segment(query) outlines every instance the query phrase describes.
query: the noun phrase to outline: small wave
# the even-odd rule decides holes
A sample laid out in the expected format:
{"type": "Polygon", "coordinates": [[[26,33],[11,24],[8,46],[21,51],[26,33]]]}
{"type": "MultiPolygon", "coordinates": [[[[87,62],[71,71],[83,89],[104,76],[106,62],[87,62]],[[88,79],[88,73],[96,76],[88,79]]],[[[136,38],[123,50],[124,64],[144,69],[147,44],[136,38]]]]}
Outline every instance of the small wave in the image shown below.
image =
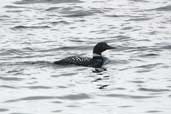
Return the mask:
{"type": "Polygon", "coordinates": [[[62,112],[62,110],[55,110],[53,111],[52,112],[58,113],[62,112]]]}
{"type": "Polygon", "coordinates": [[[51,87],[47,86],[25,86],[17,87],[6,85],[1,85],[0,88],[14,89],[24,88],[31,89],[51,89],[51,87]]]}
{"type": "Polygon", "coordinates": [[[127,21],[147,21],[152,19],[153,18],[143,17],[135,17],[137,18],[132,18],[127,21]]]}
{"type": "Polygon", "coordinates": [[[23,0],[15,2],[15,4],[30,4],[43,3],[50,3],[54,4],[65,3],[82,3],[82,1],[78,0],[23,0]]]}
{"type": "Polygon", "coordinates": [[[16,55],[23,55],[28,53],[26,52],[31,52],[34,50],[32,48],[28,47],[20,49],[1,49],[0,52],[0,56],[13,55],[13,54],[16,55]]]}
{"type": "Polygon", "coordinates": [[[43,100],[52,99],[56,99],[56,97],[52,96],[29,96],[31,97],[27,97],[16,99],[4,101],[7,102],[15,102],[24,101],[37,100],[43,100]]]}
{"type": "Polygon", "coordinates": [[[159,113],[163,111],[155,110],[148,110],[150,111],[146,111],[146,113],[159,113]]]}
{"type": "Polygon", "coordinates": [[[160,47],[163,49],[169,49],[170,50],[171,49],[171,45],[167,45],[165,46],[160,47]]]}
{"type": "Polygon", "coordinates": [[[138,47],[121,47],[126,49],[124,50],[127,52],[131,52],[135,51],[143,53],[141,52],[143,51],[147,52],[148,51],[149,52],[156,53],[161,51],[162,47],[156,46],[148,46],[150,47],[146,46],[142,46],[138,47]]]}
{"type": "Polygon", "coordinates": [[[59,104],[63,103],[60,101],[52,101],[52,103],[59,104]]]}
{"type": "Polygon", "coordinates": [[[133,68],[137,68],[139,69],[135,72],[140,73],[151,72],[151,71],[155,69],[153,68],[157,68],[160,67],[164,65],[163,63],[154,63],[156,64],[151,64],[143,65],[135,67],[133,68]]]}
{"type": "Polygon", "coordinates": [[[6,5],[5,8],[11,9],[9,8],[14,9],[25,8],[27,7],[13,5],[6,5]]]}
{"type": "Polygon", "coordinates": [[[159,56],[159,54],[151,53],[147,54],[140,55],[140,57],[154,57],[159,56]]]}
{"type": "Polygon", "coordinates": [[[62,73],[59,75],[51,75],[51,77],[57,77],[66,76],[70,76],[78,74],[76,73],[62,73]]]}
{"type": "Polygon", "coordinates": [[[163,11],[171,11],[171,5],[167,5],[168,6],[159,7],[152,10],[163,11]]]}
{"type": "Polygon", "coordinates": [[[18,89],[16,87],[7,85],[1,85],[0,88],[4,88],[13,89],[18,89]]]}
{"type": "Polygon", "coordinates": [[[51,87],[47,86],[23,86],[22,88],[35,89],[51,89],[51,87]]]}
{"type": "Polygon", "coordinates": [[[121,15],[111,14],[105,14],[104,16],[113,18],[114,16],[114,18],[119,17],[127,17],[125,15],[121,15]]]}
{"type": "Polygon", "coordinates": [[[171,90],[168,89],[157,89],[145,88],[139,88],[140,92],[141,91],[154,92],[166,92],[171,90]]]}
{"type": "Polygon", "coordinates": [[[8,113],[11,114],[31,114],[29,113],[24,113],[20,112],[16,112],[14,113],[8,113]]]}
{"type": "Polygon", "coordinates": [[[0,112],[5,112],[10,110],[5,108],[0,108],[0,112]]]}
{"type": "Polygon", "coordinates": [[[80,11],[82,10],[78,11],[74,11],[74,12],[63,15],[63,16],[68,17],[80,17],[89,16],[93,15],[93,12],[85,11],[80,11]]]}
{"type": "Polygon", "coordinates": [[[23,64],[44,64],[49,65],[47,64],[52,64],[52,62],[48,61],[26,61],[22,62],[18,62],[18,63],[23,64]]]}
{"type": "Polygon", "coordinates": [[[70,24],[70,22],[64,21],[54,21],[49,23],[53,25],[64,24],[68,24],[66,25],[70,24]]]}
{"type": "Polygon", "coordinates": [[[114,89],[118,90],[126,90],[126,88],[120,87],[118,87],[114,89]]]}
{"type": "Polygon", "coordinates": [[[143,81],[139,81],[135,80],[137,81],[131,81],[129,82],[140,84],[145,82],[143,81]]]}
{"type": "Polygon", "coordinates": [[[119,108],[125,108],[134,107],[131,105],[122,105],[124,106],[119,106],[119,108]]]}
{"type": "Polygon", "coordinates": [[[74,94],[63,96],[31,96],[22,98],[9,100],[5,101],[6,102],[13,102],[26,101],[37,100],[41,100],[56,99],[71,100],[81,100],[88,99],[91,97],[89,95],[82,93],[78,94],[74,94]]]}
{"type": "Polygon", "coordinates": [[[7,50],[1,50],[0,56],[3,56],[17,54],[23,54],[23,51],[16,49],[11,49],[7,50]]]}
{"type": "Polygon", "coordinates": [[[153,70],[149,69],[143,69],[135,71],[138,73],[142,73],[151,72],[153,70]]]}
{"type": "Polygon", "coordinates": [[[122,30],[129,30],[133,29],[133,27],[127,26],[128,27],[123,27],[122,30]]]}
{"type": "Polygon", "coordinates": [[[147,96],[135,95],[121,94],[108,94],[104,96],[109,97],[113,97],[120,98],[133,99],[142,99],[155,98],[159,96],[147,96]]]}
{"type": "Polygon", "coordinates": [[[151,64],[143,65],[135,67],[136,68],[143,68],[148,69],[153,68],[164,64],[160,63],[154,63],[156,64],[151,64]]]}
{"type": "Polygon", "coordinates": [[[116,59],[118,60],[110,60],[110,63],[113,64],[126,64],[130,63],[129,60],[122,60],[116,59]]]}
{"type": "Polygon", "coordinates": [[[149,2],[146,0],[132,0],[130,1],[139,2],[149,2]]]}
{"type": "Polygon", "coordinates": [[[70,100],[79,100],[90,99],[90,96],[86,94],[82,93],[80,94],[73,94],[64,96],[58,97],[59,99],[70,100]]]}
{"type": "Polygon", "coordinates": [[[87,50],[92,49],[92,47],[86,46],[62,46],[57,48],[43,49],[37,49],[33,48],[35,49],[29,47],[18,49],[1,49],[0,52],[0,56],[9,56],[13,58],[31,58],[36,57],[40,56],[38,57],[49,56],[53,56],[53,54],[48,54],[44,55],[46,54],[42,55],[44,54],[40,55],[41,54],[37,55],[37,53],[44,52],[49,52],[47,53],[52,52],[60,51],[79,50],[87,50]]]}
{"type": "Polygon", "coordinates": [[[120,41],[128,41],[132,38],[131,37],[124,35],[116,35],[118,36],[114,36],[120,41]]]}
{"type": "MultiPolygon", "coordinates": [[[[20,62],[3,62],[2,61],[1,66],[19,66],[17,65],[22,66],[35,66],[33,65],[38,66],[41,67],[39,66],[43,67],[54,66],[53,62],[47,61],[22,61],[20,62]]],[[[18,74],[17,72],[16,74],[18,74]]],[[[20,73],[19,72],[19,74],[20,74],[20,73]]]]}
{"type": "Polygon", "coordinates": [[[64,8],[59,11],[59,13],[60,13],[65,17],[81,17],[94,15],[95,14],[102,13],[104,12],[99,9],[85,9],[81,7],[76,8],[72,8],[68,7],[70,8],[64,8]]]}
{"type": "Polygon", "coordinates": [[[15,26],[10,29],[16,30],[19,29],[41,29],[50,28],[50,26],[30,26],[18,25],[19,26],[15,26]]]}
{"type": "Polygon", "coordinates": [[[52,11],[57,10],[61,7],[51,7],[47,9],[45,10],[47,11],[52,11]]]}
{"type": "Polygon", "coordinates": [[[7,81],[19,81],[23,80],[23,78],[13,77],[4,77],[0,76],[0,80],[7,81]]]}
{"type": "Polygon", "coordinates": [[[5,12],[14,13],[19,13],[24,11],[21,10],[8,10],[5,12]]]}
{"type": "Polygon", "coordinates": [[[83,50],[92,49],[92,47],[84,46],[71,46],[73,47],[69,46],[65,46],[57,48],[57,50],[80,50],[85,49],[83,50]]]}
{"type": "Polygon", "coordinates": [[[110,85],[100,85],[102,86],[98,87],[98,89],[104,89],[110,85]]]}

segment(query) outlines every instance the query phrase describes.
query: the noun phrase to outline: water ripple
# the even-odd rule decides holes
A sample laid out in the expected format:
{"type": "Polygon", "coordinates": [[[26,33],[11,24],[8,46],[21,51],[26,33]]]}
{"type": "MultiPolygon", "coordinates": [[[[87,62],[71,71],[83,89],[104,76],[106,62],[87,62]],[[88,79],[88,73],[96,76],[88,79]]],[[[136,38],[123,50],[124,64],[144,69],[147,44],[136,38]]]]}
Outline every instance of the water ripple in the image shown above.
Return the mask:
{"type": "Polygon", "coordinates": [[[148,110],[150,111],[146,111],[146,113],[159,113],[163,111],[155,110],[148,110]]]}
{"type": "Polygon", "coordinates": [[[74,11],[70,10],[64,10],[59,13],[65,14],[62,16],[69,17],[79,17],[90,16],[98,13],[102,13],[102,11],[98,10],[72,10],[74,11]]]}
{"type": "Polygon", "coordinates": [[[144,99],[155,98],[159,96],[148,96],[136,95],[122,94],[108,94],[104,96],[109,97],[113,97],[118,98],[131,99],[144,99]]]}
{"type": "Polygon", "coordinates": [[[51,87],[47,86],[22,86],[22,88],[37,89],[51,89],[51,87]]]}
{"type": "Polygon", "coordinates": [[[0,85],[0,88],[7,88],[14,89],[18,89],[16,87],[7,85],[0,85]]]}
{"type": "Polygon", "coordinates": [[[37,114],[47,113],[66,113],[80,114],[85,112],[94,114],[116,113],[121,114],[126,112],[130,114],[165,113],[170,114],[171,110],[170,108],[171,104],[170,102],[171,95],[170,60],[171,56],[170,52],[171,48],[170,38],[171,34],[170,29],[171,5],[169,0],[121,0],[119,1],[113,0],[27,0],[5,0],[0,2],[0,54],[0,89],[1,93],[0,102],[4,103],[0,110],[1,113],[17,114],[20,113],[37,114]],[[53,62],[62,58],[75,55],[82,56],[92,56],[92,51],[94,45],[103,40],[118,49],[106,51],[102,54],[110,59],[110,63],[103,66],[108,70],[101,72],[92,68],[87,67],[65,66],[54,65],[53,62]]]}
{"type": "Polygon", "coordinates": [[[23,0],[15,2],[17,4],[29,4],[42,3],[50,3],[54,4],[65,3],[81,3],[81,1],[79,0],[23,0]]]}
{"type": "Polygon", "coordinates": [[[9,100],[5,101],[6,103],[9,102],[16,102],[23,101],[38,100],[42,100],[55,99],[70,100],[79,100],[90,99],[90,96],[86,94],[82,93],[78,94],[74,94],[63,96],[31,96],[22,98],[9,100]]]}
{"type": "Polygon", "coordinates": [[[154,68],[158,66],[163,65],[162,63],[154,63],[156,64],[151,64],[143,65],[135,67],[136,68],[140,68],[149,69],[154,68]]]}
{"type": "Polygon", "coordinates": [[[90,99],[91,97],[89,95],[81,93],[82,94],[69,95],[58,97],[59,99],[68,100],[79,100],[90,99]]]}
{"type": "Polygon", "coordinates": [[[154,92],[167,92],[171,90],[168,89],[158,89],[146,88],[139,88],[140,92],[141,91],[154,92]]]}
{"type": "Polygon", "coordinates": [[[52,99],[56,99],[56,97],[52,96],[31,96],[27,97],[16,99],[4,101],[7,103],[8,102],[15,102],[24,101],[37,100],[43,100],[52,99]]]}
{"type": "Polygon", "coordinates": [[[25,79],[23,78],[15,77],[11,77],[7,76],[9,77],[4,77],[0,76],[0,80],[7,81],[20,81],[25,79]]]}
{"type": "Polygon", "coordinates": [[[146,54],[140,55],[140,57],[154,57],[159,56],[159,54],[153,53],[150,53],[146,54]]]}
{"type": "Polygon", "coordinates": [[[50,28],[50,26],[26,26],[22,25],[18,25],[11,28],[11,29],[15,30],[22,29],[43,29],[50,28]]]}
{"type": "Polygon", "coordinates": [[[159,7],[152,10],[163,11],[171,11],[171,5],[167,5],[168,6],[159,7]]]}
{"type": "Polygon", "coordinates": [[[0,108],[0,112],[5,112],[10,110],[4,108],[0,108]]]}

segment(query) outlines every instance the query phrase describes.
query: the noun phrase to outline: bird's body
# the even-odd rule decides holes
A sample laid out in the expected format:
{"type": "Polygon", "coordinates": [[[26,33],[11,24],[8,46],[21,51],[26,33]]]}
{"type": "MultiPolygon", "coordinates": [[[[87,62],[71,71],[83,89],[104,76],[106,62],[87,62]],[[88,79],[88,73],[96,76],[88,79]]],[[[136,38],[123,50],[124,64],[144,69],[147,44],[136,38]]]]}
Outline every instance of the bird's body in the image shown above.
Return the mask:
{"type": "Polygon", "coordinates": [[[61,60],[53,62],[56,64],[61,65],[70,65],[74,64],[72,65],[84,66],[97,68],[101,68],[104,63],[105,63],[105,58],[100,54],[104,51],[108,49],[113,49],[113,47],[111,47],[104,42],[101,42],[99,43],[94,47],[93,52],[93,57],[91,58],[87,57],[73,56],[67,57],[61,60]]]}
{"type": "Polygon", "coordinates": [[[87,57],[74,56],[70,56],[70,57],[65,58],[61,60],[54,62],[55,64],[62,65],[67,65],[72,64],[80,66],[94,67],[97,68],[102,66],[103,65],[103,61],[104,61],[103,57],[99,57],[97,60],[97,58],[95,59],[87,57]]]}

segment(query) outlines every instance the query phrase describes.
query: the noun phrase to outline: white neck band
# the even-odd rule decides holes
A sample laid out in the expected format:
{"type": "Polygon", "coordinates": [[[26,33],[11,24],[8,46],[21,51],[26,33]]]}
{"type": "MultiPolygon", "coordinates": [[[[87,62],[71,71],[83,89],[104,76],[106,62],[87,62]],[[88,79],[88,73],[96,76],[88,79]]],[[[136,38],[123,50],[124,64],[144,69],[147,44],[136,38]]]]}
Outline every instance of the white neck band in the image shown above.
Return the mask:
{"type": "Polygon", "coordinates": [[[93,53],[93,57],[98,57],[102,55],[99,54],[93,53]]]}

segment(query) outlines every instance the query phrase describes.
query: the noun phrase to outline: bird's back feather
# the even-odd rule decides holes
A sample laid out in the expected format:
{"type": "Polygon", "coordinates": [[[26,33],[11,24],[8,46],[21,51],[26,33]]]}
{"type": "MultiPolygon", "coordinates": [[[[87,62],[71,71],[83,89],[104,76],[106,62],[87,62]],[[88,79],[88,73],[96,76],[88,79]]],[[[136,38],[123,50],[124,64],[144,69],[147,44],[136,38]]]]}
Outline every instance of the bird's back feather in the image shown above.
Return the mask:
{"type": "Polygon", "coordinates": [[[56,64],[61,65],[67,65],[72,64],[81,66],[96,67],[97,68],[102,66],[103,64],[103,59],[102,58],[98,58],[94,59],[87,57],[73,56],[69,56],[71,57],[67,57],[61,60],[53,62],[56,64]]]}

